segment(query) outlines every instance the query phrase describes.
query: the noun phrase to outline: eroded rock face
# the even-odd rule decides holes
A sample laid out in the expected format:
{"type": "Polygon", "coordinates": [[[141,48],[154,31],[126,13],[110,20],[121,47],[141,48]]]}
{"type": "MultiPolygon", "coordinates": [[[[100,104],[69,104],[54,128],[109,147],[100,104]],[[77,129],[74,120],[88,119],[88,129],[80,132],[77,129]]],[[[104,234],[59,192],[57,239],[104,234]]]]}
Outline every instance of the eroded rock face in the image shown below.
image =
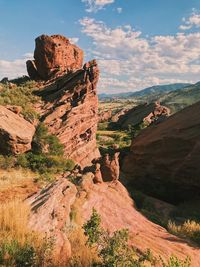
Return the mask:
{"type": "Polygon", "coordinates": [[[35,43],[34,60],[32,61],[27,61],[27,70],[29,75],[31,79],[37,80],[41,79],[42,80],[48,80],[66,71],[80,69],[83,64],[83,51],[75,45],[70,43],[69,39],[63,36],[59,35],[54,35],[50,36],[46,35],[42,35],[35,39],[35,43]]]}
{"type": "Polygon", "coordinates": [[[0,106],[0,153],[3,154],[20,154],[25,152],[31,149],[31,144],[33,136],[35,132],[35,127],[30,123],[21,117],[17,114],[8,109],[3,106],[0,106]]]}
{"type": "Polygon", "coordinates": [[[151,194],[165,200],[173,202],[182,201],[192,198],[200,194],[200,126],[200,102],[199,102],[177,113],[158,125],[153,125],[144,130],[133,140],[130,153],[125,160],[123,166],[123,170],[126,174],[126,178],[129,184],[134,187],[145,191],[149,194],[151,194]]]}
{"type": "Polygon", "coordinates": [[[50,132],[58,137],[64,146],[65,155],[72,159],[83,167],[89,165],[93,159],[99,157],[100,155],[96,145],[96,134],[98,118],[98,109],[97,84],[99,76],[99,70],[96,61],[94,60],[85,64],[84,67],[76,71],[68,73],[46,87],[41,91],[39,93],[42,97],[45,103],[41,112],[43,121],[47,126],[50,132]]]}
{"type": "Polygon", "coordinates": [[[55,240],[55,247],[53,253],[55,258],[64,261],[68,259],[71,255],[71,247],[70,243],[66,234],[66,229],[70,224],[70,218],[71,206],[74,202],[76,198],[77,188],[71,183],[65,179],[61,179],[53,183],[28,199],[29,204],[30,202],[32,212],[30,217],[29,224],[30,228],[36,231],[43,233],[47,233],[48,237],[53,237],[55,240]]]}

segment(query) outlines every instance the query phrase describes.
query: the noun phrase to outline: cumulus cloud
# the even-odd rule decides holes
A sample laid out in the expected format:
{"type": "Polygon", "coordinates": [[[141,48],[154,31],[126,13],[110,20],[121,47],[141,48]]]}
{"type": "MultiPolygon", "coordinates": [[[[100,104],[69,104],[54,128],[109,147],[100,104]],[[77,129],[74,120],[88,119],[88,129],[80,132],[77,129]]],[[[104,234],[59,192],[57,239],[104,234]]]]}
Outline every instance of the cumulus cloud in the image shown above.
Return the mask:
{"type": "Polygon", "coordinates": [[[86,11],[90,13],[92,12],[96,12],[102,9],[107,5],[114,3],[115,0],[82,0],[82,2],[86,4],[86,11]]]}
{"type": "Polygon", "coordinates": [[[108,27],[104,22],[95,20],[95,19],[86,17],[79,21],[82,26],[82,32],[91,38],[93,48],[90,56],[98,59],[101,70],[101,78],[99,88],[100,92],[132,91],[141,89],[145,87],[157,84],[161,84],[179,82],[195,82],[199,80],[200,66],[200,33],[177,33],[176,35],[162,36],[154,36],[150,38],[144,37],[140,31],[137,31],[129,25],[113,28],[108,27]]]}
{"type": "Polygon", "coordinates": [[[10,61],[4,60],[0,60],[0,79],[5,78],[3,77],[7,77],[10,79],[22,76],[27,74],[26,67],[26,61],[33,58],[33,54],[31,53],[25,53],[22,58],[10,61]]]}
{"type": "Polygon", "coordinates": [[[194,10],[191,15],[192,16],[190,16],[186,19],[187,18],[183,18],[183,23],[184,24],[180,25],[179,29],[182,30],[188,30],[192,28],[192,27],[199,28],[200,28],[200,12],[199,12],[195,10],[194,10]]]}

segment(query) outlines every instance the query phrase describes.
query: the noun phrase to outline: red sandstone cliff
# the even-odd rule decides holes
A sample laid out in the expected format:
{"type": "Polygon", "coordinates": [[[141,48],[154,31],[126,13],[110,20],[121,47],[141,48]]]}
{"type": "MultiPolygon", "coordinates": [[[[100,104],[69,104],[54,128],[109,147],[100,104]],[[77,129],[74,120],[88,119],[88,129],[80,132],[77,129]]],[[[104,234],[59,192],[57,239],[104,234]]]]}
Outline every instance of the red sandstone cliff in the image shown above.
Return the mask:
{"type": "Polygon", "coordinates": [[[47,126],[50,132],[58,137],[63,145],[64,145],[65,156],[72,159],[83,167],[89,165],[93,159],[99,157],[99,152],[96,145],[96,134],[98,119],[98,108],[97,85],[99,74],[99,70],[96,61],[94,60],[85,64],[83,68],[76,71],[66,74],[47,86],[39,92],[44,102],[41,110],[42,120],[47,126]]]}

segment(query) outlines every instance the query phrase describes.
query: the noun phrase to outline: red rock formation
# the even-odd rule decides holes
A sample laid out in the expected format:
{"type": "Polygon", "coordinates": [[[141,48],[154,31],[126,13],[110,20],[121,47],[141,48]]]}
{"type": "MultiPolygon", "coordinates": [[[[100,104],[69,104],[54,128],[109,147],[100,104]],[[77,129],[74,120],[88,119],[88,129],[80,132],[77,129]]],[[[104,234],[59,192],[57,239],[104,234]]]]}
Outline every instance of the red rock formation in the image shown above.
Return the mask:
{"type": "Polygon", "coordinates": [[[158,117],[162,115],[166,117],[169,116],[170,112],[170,111],[167,107],[163,106],[160,105],[159,102],[155,102],[157,103],[152,103],[148,104],[146,103],[133,108],[127,111],[124,115],[120,116],[118,121],[116,122],[123,128],[127,128],[129,124],[130,125],[135,126],[141,124],[144,120],[150,123],[157,119],[158,117]]]}
{"type": "Polygon", "coordinates": [[[69,257],[71,249],[68,237],[68,233],[63,229],[69,229],[73,223],[70,219],[70,212],[75,201],[80,205],[76,207],[76,213],[81,220],[79,223],[80,228],[90,217],[94,207],[101,216],[102,222],[102,226],[110,232],[124,228],[128,228],[130,233],[130,242],[133,246],[141,251],[145,251],[148,247],[156,256],[161,255],[167,258],[173,254],[184,259],[187,255],[191,257],[193,267],[200,266],[200,250],[189,245],[183,240],[168,233],[164,228],[149,221],[135,209],[134,204],[127,191],[120,182],[114,183],[106,183],[94,184],[93,181],[94,176],[90,173],[83,177],[82,185],[80,185],[78,194],[75,186],[65,179],[61,179],[31,198],[29,202],[32,206],[33,213],[30,217],[30,225],[32,229],[37,231],[46,232],[56,237],[56,253],[62,260],[65,255],[69,257]]]}
{"type": "Polygon", "coordinates": [[[121,110],[114,114],[111,119],[112,122],[118,122],[119,118],[124,115],[130,110],[128,109],[121,109],[121,110]]]}
{"type": "Polygon", "coordinates": [[[42,119],[51,133],[56,135],[64,146],[65,154],[68,157],[72,159],[83,167],[89,165],[93,159],[99,157],[99,152],[96,145],[96,133],[98,118],[98,100],[96,88],[99,76],[99,72],[97,64],[95,60],[93,60],[84,65],[83,69],[78,70],[67,74],[58,79],[53,83],[49,85],[39,92],[45,103],[40,112],[42,113],[42,119]]]}
{"type": "Polygon", "coordinates": [[[144,130],[133,140],[130,153],[125,160],[123,166],[123,170],[129,183],[133,186],[145,190],[149,193],[157,196],[169,201],[177,201],[195,197],[195,195],[200,195],[200,166],[199,162],[200,148],[200,102],[199,102],[175,114],[160,124],[149,127],[144,130]]]}
{"type": "Polygon", "coordinates": [[[119,160],[119,152],[116,152],[113,157],[111,157],[107,154],[102,158],[101,163],[101,171],[103,179],[103,181],[117,181],[119,178],[120,171],[119,160]]]}
{"type": "Polygon", "coordinates": [[[102,183],[103,181],[101,172],[100,167],[102,166],[98,163],[96,163],[95,166],[94,181],[96,183],[102,183]]]}
{"type": "Polygon", "coordinates": [[[44,80],[48,80],[66,71],[80,69],[83,63],[83,51],[75,45],[71,44],[69,40],[65,37],[60,35],[54,35],[50,36],[46,35],[42,35],[35,39],[36,45],[34,55],[34,61],[27,61],[27,70],[29,75],[31,79],[37,80],[39,79],[44,80]]]}
{"type": "Polygon", "coordinates": [[[31,144],[33,136],[35,132],[35,127],[30,123],[15,113],[4,107],[5,106],[0,106],[0,153],[3,154],[20,154],[25,152],[31,149],[31,144]]]}
{"type": "Polygon", "coordinates": [[[71,246],[69,241],[65,232],[66,227],[70,225],[70,218],[71,206],[74,202],[76,198],[77,188],[71,183],[65,179],[61,179],[55,182],[35,195],[28,199],[28,201],[31,205],[32,213],[30,219],[30,228],[42,233],[47,233],[48,237],[53,237],[55,240],[55,249],[53,253],[55,258],[59,259],[59,257],[63,261],[71,256],[71,246]]]}
{"type": "Polygon", "coordinates": [[[106,110],[108,111],[101,111],[98,116],[99,116],[99,122],[105,122],[111,119],[112,115],[112,111],[110,110],[106,110]]]}

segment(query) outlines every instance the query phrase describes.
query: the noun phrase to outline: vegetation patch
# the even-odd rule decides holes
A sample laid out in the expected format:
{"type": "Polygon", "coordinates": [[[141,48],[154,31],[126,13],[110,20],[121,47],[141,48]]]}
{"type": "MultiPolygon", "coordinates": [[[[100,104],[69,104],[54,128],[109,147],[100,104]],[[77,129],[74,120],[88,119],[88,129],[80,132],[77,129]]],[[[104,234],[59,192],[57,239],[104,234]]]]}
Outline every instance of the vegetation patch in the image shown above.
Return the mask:
{"type": "Polygon", "coordinates": [[[183,238],[188,238],[193,241],[197,243],[200,247],[200,223],[198,223],[194,221],[187,220],[187,221],[180,225],[178,225],[175,223],[171,221],[169,221],[168,225],[168,229],[171,233],[179,236],[183,238]]]}
{"type": "Polygon", "coordinates": [[[38,114],[36,112],[33,108],[33,104],[37,103],[40,99],[39,97],[33,94],[34,89],[35,91],[36,83],[33,81],[27,81],[23,83],[22,83],[18,86],[15,87],[17,88],[9,88],[9,84],[7,85],[3,85],[3,89],[0,92],[0,105],[6,106],[7,105],[12,105],[21,106],[22,108],[22,114],[26,120],[31,121],[33,121],[38,118],[38,114]]]}

